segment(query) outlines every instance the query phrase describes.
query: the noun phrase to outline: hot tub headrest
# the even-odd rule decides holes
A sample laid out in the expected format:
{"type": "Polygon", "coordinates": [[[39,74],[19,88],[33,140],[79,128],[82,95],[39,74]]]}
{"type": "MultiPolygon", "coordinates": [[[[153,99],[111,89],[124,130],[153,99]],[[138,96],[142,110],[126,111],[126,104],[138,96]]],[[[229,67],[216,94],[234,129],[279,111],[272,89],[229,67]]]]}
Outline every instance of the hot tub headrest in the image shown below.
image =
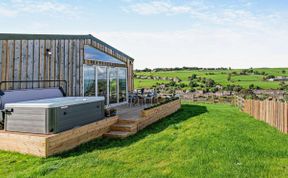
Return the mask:
{"type": "Polygon", "coordinates": [[[44,99],[53,98],[64,97],[65,95],[62,89],[60,88],[43,88],[39,89],[27,89],[17,90],[1,91],[0,94],[0,99],[1,97],[0,104],[0,109],[3,110],[6,103],[15,103],[25,101],[33,100],[44,99]]]}

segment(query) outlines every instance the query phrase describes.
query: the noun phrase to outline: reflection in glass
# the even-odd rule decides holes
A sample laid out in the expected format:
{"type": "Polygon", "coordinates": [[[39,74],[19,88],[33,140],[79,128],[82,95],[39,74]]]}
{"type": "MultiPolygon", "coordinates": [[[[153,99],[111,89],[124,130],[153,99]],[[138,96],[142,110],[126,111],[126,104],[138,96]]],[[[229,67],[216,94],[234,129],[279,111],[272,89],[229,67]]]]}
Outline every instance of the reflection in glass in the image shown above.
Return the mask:
{"type": "Polygon", "coordinates": [[[85,45],[84,48],[84,59],[87,60],[95,60],[100,61],[113,63],[120,64],[125,64],[125,63],[105,53],[95,48],[88,45],[85,45]]]}
{"type": "Polygon", "coordinates": [[[110,104],[118,103],[117,98],[117,68],[110,68],[109,71],[109,100],[110,104]]]}
{"type": "Polygon", "coordinates": [[[84,65],[84,70],[83,68],[84,72],[84,96],[95,96],[95,68],[92,66],[90,66],[84,65]]]}
{"type": "Polygon", "coordinates": [[[127,68],[121,68],[101,66],[94,66],[84,65],[83,71],[84,75],[83,82],[84,96],[96,96],[104,96],[105,98],[105,103],[108,104],[112,104],[126,102],[127,100],[127,68]]]}
{"type": "Polygon", "coordinates": [[[97,67],[97,71],[98,87],[98,96],[104,96],[105,98],[105,103],[107,103],[107,68],[105,67],[97,67]]]}
{"type": "Polygon", "coordinates": [[[127,85],[126,87],[127,81],[127,69],[125,68],[119,68],[118,74],[119,78],[119,102],[125,102],[127,99],[127,85]]]}

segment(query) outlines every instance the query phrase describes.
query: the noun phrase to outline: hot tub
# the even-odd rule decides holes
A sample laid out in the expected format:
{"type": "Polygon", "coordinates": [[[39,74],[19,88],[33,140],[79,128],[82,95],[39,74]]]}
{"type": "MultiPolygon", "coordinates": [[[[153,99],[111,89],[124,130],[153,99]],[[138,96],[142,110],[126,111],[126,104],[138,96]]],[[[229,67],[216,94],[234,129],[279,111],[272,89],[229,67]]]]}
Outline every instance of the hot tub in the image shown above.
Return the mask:
{"type": "Polygon", "coordinates": [[[31,133],[48,134],[57,133],[77,127],[85,125],[90,123],[95,122],[104,118],[104,97],[62,97],[60,98],[46,99],[36,100],[14,103],[5,104],[6,117],[5,118],[5,130],[8,131],[26,132],[31,133]]]}

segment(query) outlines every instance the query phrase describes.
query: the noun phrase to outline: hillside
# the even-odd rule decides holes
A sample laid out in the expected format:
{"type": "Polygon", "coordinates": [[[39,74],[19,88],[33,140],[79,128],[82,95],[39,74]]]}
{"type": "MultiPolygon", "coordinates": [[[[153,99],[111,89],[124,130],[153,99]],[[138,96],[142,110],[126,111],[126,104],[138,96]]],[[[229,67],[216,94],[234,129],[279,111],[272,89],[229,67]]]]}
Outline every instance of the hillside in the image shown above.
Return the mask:
{"type": "Polygon", "coordinates": [[[226,105],[195,104],[183,103],[181,110],[171,116],[124,140],[119,140],[99,139],[83,145],[76,149],[67,153],[57,156],[45,159],[22,155],[15,153],[9,153],[0,151],[0,177],[62,177],[170,177],[288,177],[288,137],[275,129],[262,122],[256,120],[246,114],[242,113],[236,108],[226,105]]]}
{"type": "MultiPolygon", "coordinates": [[[[238,75],[243,69],[221,70],[179,70],[175,71],[145,72],[136,72],[136,75],[145,76],[171,77],[172,78],[177,77],[181,79],[182,83],[189,84],[189,80],[188,78],[195,74],[200,77],[208,78],[213,80],[217,83],[223,86],[232,85],[239,85],[246,89],[252,84],[259,87],[263,89],[278,89],[280,82],[275,82],[267,81],[263,80],[263,77],[271,75],[276,76],[288,76],[288,68],[259,68],[253,69],[254,73],[249,74],[245,75],[238,75]],[[232,74],[230,82],[227,80],[229,73],[237,73],[236,75],[232,74]],[[266,75],[262,75],[263,71],[266,75]]],[[[145,79],[135,79],[135,88],[149,88],[157,83],[167,83],[170,81],[165,81],[161,80],[161,81],[145,79]]]]}

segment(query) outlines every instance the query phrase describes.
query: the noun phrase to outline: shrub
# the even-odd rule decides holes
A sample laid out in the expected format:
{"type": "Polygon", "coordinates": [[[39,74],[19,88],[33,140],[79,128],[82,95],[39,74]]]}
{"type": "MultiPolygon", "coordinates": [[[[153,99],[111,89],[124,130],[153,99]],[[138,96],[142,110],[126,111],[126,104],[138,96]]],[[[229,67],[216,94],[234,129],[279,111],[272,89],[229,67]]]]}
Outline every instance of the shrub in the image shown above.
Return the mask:
{"type": "Polygon", "coordinates": [[[192,80],[191,80],[189,84],[189,85],[191,88],[198,87],[200,85],[198,83],[192,80]]]}
{"type": "Polygon", "coordinates": [[[249,89],[254,89],[255,88],[254,84],[250,84],[249,87],[249,89]]]}
{"type": "Polygon", "coordinates": [[[192,76],[188,78],[191,80],[197,79],[197,75],[196,74],[192,74],[192,76]]]}
{"type": "Polygon", "coordinates": [[[215,93],[219,91],[220,90],[216,87],[214,87],[209,90],[214,93],[215,93]]]}

